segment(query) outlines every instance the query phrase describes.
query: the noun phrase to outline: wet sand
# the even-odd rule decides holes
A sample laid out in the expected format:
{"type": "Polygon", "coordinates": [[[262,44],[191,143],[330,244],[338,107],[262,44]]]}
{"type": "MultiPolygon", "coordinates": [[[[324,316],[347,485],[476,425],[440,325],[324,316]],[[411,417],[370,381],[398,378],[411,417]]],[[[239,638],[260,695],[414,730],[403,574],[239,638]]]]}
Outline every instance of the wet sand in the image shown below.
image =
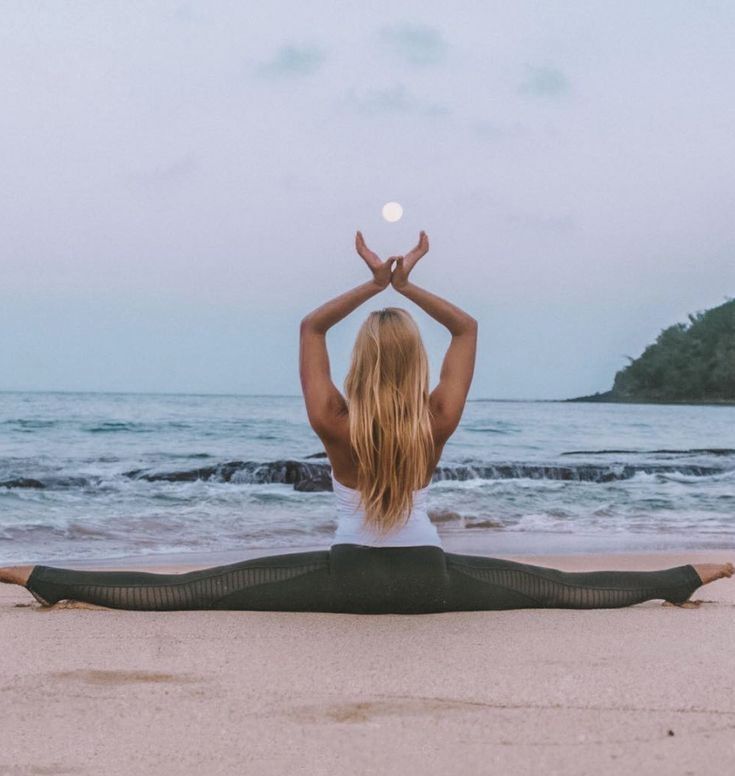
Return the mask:
{"type": "MultiPolygon", "coordinates": [[[[292,774],[621,774],[695,774],[730,771],[735,754],[735,580],[720,580],[693,595],[704,602],[697,610],[666,606],[657,601],[617,610],[532,610],[414,615],[371,615],[246,612],[141,612],[42,608],[23,588],[0,584],[0,680],[4,697],[0,734],[0,774],[292,774]]],[[[602,568],[662,568],[686,563],[733,560],[735,551],[609,555],[511,556],[519,560],[571,570],[602,568]]],[[[186,570],[206,564],[146,565],[145,570],[186,570]]],[[[100,568],[116,568],[115,562],[99,563],[100,568]]]]}

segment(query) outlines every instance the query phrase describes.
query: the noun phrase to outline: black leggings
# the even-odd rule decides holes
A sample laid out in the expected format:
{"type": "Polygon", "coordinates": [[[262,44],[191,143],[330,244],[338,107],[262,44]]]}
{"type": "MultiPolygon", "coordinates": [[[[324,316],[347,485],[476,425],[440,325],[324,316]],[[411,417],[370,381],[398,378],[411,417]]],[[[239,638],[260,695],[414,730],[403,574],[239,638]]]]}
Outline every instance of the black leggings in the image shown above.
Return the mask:
{"type": "Polygon", "coordinates": [[[569,572],[488,557],[450,553],[433,546],[395,547],[375,547],[353,544],[334,544],[330,549],[268,556],[184,573],[164,574],[134,571],[86,571],[35,565],[25,587],[44,605],[70,599],[120,609],[168,611],[208,609],[227,610],[305,611],[383,614],[531,608],[568,608],[579,609],[623,607],[656,598],[678,603],[686,600],[703,582],[691,564],[658,571],[615,571],[569,572]]]}

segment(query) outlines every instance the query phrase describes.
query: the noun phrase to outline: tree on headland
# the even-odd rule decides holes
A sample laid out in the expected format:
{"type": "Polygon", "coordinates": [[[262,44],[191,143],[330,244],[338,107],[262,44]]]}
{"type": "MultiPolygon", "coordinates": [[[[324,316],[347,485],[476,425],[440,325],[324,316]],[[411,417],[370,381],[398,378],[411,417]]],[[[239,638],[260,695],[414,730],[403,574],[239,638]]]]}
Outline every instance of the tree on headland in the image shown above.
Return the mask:
{"type": "Polygon", "coordinates": [[[729,299],[726,303],[706,311],[688,315],[688,323],[677,323],[661,331],[655,342],[647,347],[638,359],[629,359],[630,363],[615,375],[613,387],[610,391],[576,399],[583,401],[735,402],[735,299],[729,299]]]}

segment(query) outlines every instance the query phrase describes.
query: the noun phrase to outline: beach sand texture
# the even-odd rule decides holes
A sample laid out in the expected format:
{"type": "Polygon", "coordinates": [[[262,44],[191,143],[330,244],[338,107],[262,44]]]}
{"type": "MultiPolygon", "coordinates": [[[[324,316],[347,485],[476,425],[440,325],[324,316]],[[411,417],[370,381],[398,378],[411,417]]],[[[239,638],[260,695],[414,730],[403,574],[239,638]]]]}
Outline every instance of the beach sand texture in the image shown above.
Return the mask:
{"type": "MultiPolygon", "coordinates": [[[[705,601],[698,609],[683,609],[652,602],[617,610],[529,610],[418,615],[368,615],[206,611],[165,613],[41,608],[24,588],[0,585],[0,675],[3,703],[0,730],[0,775],[75,774],[405,774],[695,774],[732,772],[735,755],[735,581],[721,579],[693,596],[705,601]]],[[[514,558],[570,570],[601,568],[662,568],[683,563],[732,560],[732,552],[514,558]]]]}

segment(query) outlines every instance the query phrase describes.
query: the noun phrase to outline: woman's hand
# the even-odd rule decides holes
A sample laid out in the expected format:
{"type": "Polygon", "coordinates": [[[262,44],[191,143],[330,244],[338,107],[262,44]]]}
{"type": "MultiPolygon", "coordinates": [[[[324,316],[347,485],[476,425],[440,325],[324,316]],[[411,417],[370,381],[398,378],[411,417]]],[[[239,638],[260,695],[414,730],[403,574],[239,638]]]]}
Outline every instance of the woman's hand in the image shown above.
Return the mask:
{"type": "Polygon", "coordinates": [[[408,283],[408,278],[411,271],[420,258],[421,258],[429,251],[429,243],[427,234],[422,230],[419,237],[419,241],[415,247],[404,256],[391,257],[396,260],[396,265],[391,276],[391,284],[398,291],[408,283]]]}
{"type": "Polygon", "coordinates": [[[391,274],[394,257],[388,259],[384,262],[372,251],[367,247],[361,232],[357,230],[355,245],[358,253],[364,260],[373,274],[373,282],[384,290],[391,282],[391,274]]]}

